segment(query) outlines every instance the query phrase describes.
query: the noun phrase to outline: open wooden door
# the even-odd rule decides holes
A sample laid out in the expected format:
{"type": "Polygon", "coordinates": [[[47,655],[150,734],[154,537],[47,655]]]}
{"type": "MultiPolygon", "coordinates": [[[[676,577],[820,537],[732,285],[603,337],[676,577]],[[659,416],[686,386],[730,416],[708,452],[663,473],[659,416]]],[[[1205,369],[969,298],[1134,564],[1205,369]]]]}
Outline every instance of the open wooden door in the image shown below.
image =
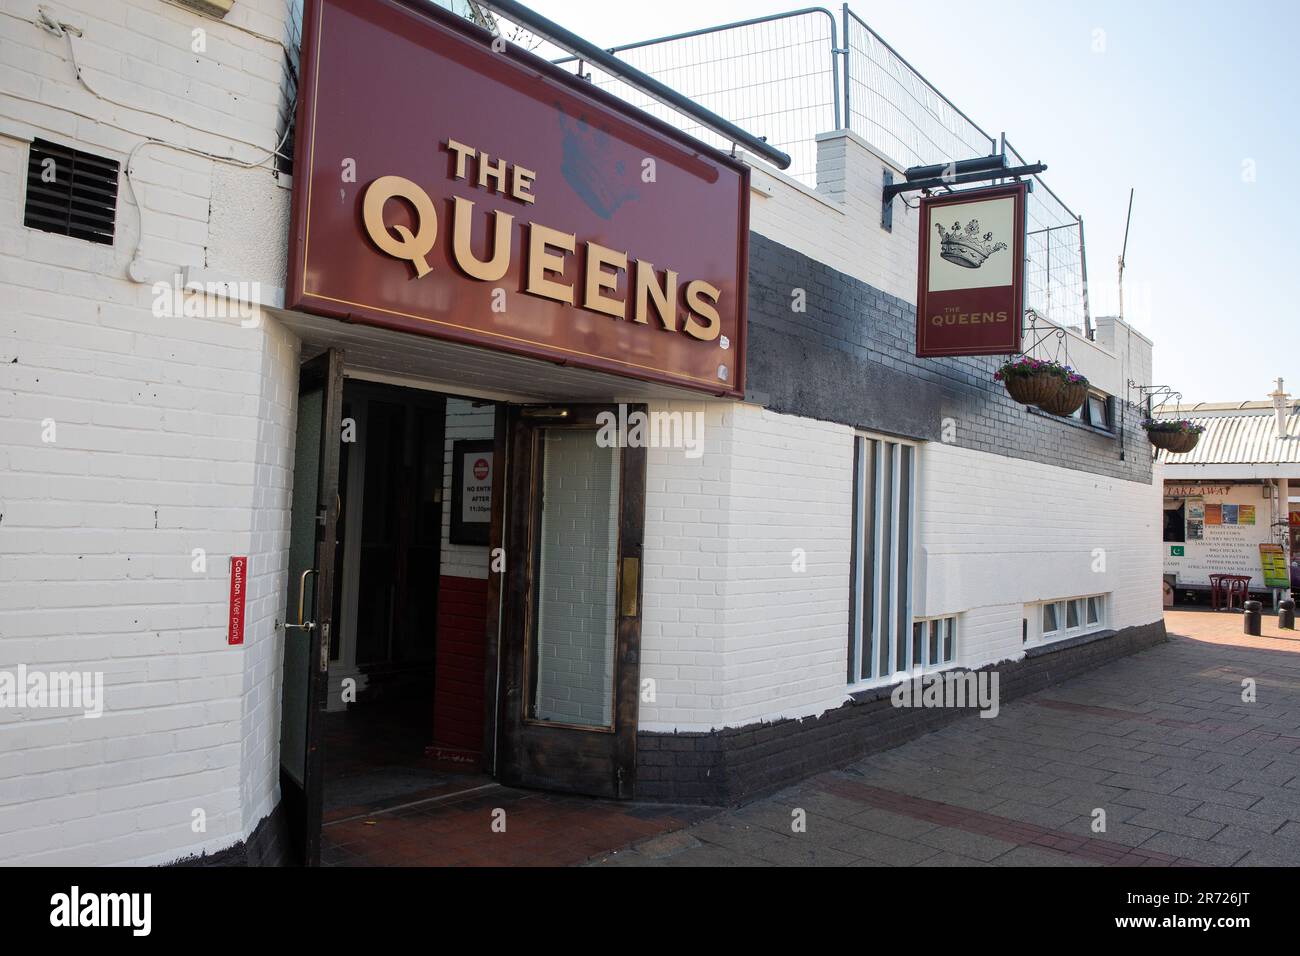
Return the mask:
{"type": "Polygon", "coordinates": [[[635,789],[641,614],[641,568],[645,505],[646,450],[619,446],[601,413],[619,421],[617,406],[512,407],[508,414],[508,503],[505,533],[506,563],[500,673],[497,776],[504,784],[631,799],[635,789]]]}
{"type": "Polygon", "coordinates": [[[339,512],[338,483],[343,380],[342,353],[332,349],[301,366],[294,470],[283,669],[280,753],[281,793],[291,839],[300,862],[309,866],[319,864],[322,806],[321,720],[328,683],[329,652],[333,619],[336,541],[339,512]]]}

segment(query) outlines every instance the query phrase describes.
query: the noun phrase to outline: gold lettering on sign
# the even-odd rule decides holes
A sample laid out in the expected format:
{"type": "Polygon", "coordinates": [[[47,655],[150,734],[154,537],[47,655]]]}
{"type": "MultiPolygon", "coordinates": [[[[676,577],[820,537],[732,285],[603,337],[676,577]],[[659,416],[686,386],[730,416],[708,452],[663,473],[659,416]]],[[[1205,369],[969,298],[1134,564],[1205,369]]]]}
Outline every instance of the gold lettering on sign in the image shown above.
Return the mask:
{"type": "Polygon", "coordinates": [[[557,255],[550,251],[552,247],[572,254],[576,248],[576,235],[569,233],[564,233],[536,223],[529,223],[530,238],[529,242],[527,292],[569,304],[574,303],[574,293],[571,286],[549,279],[548,273],[555,273],[563,277],[565,260],[563,255],[557,255]]]}
{"type": "Polygon", "coordinates": [[[363,200],[363,220],[368,234],[377,247],[393,257],[410,261],[415,268],[417,279],[432,271],[425,258],[434,246],[437,234],[437,216],[432,202],[427,193],[413,182],[398,176],[384,176],[378,178],[367,187],[363,200]],[[385,203],[391,198],[402,198],[411,204],[416,214],[415,233],[404,224],[386,225],[383,215],[385,203]]]}
{"type": "Polygon", "coordinates": [[[458,179],[466,179],[467,159],[477,153],[474,148],[448,138],[446,145],[448,150],[454,153],[456,158],[456,166],[453,178],[458,179]]]}
{"type": "Polygon", "coordinates": [[[506,181],[506,170],[507,164],[505,159],[498,159],[495,164],[489,162],[489,154],[480,152],[478,160],[479,165],[478,186],[487,188],[489,178],[493,179],[495,191],[502,192],[506,181]]]}
{"type": "Polygon", "coordinates": [[[487,261],[477,259],[472,250],[472,223],[474,203],[462,197],[453,197],[453,257],[458,266],[470,277],[484,281],[493,282],[500,280],[509,269],[512,248],[511,235],[512,215],[499,210],[493,210],[492,258],[487,261]]]}
{"type": "Polygon", "coordinates": [[[684,324],[684,332],[700,341],[711,341],[717,338],[720,332],[720,317],[716,308],[722,291],[706,281],[697,279],[690,282],[686,288],[686,301],[693,314],[688,315],[684,324]],[[704,324],[698,321],[696,317],[705,319],[704,324]]]}
{"type": "Polygon", "coordinates": [[[590,241],[586,245],[586,270],[585,291],[583,304],[586,308],[619,318],[624,316],[625,302],[604,294],[606,290],[613,291],[617,289],[618,274],[604,271],[606,266],[621,271],[627,271],[627,255],[590,241]]]}
{"type": "Polygon", "coordinates": [[[511,196],[518,200],[531,204],[536,201],[535,196],[530,191],[536,176],[536,172],[517,165],[513,169],[511,196]]]}
{"type": "Polygon", "coordinates": [[[676,305],[678,273],[672,270],[665,270],[662,288],[656,279],[654,265],[648,261],[638,260],[635,273],[634,322],[644,324],[648,322],[648,303],[653,300],[659,319],[666,331],[677,331],[676,305]]]}
{"type": "MultiPolygon", "coordinates": [[[[523,292],[648,326],[652,310],[661,329],[673,333],[681,331],[700,342],[715,342],[723,331],[719,308],[722,290],[703,278],[683,283],[677,270],[657,269],[652,262],[637,259],[632,270],[630,253],[590,241],[583,242],[580,289],[578,276],[565,277],[566,264],[579,253],[577,235],[524,219],[527,234],[523,292]],[[625,296],[619,299],[620,273],[627,275],[625,296]],[[679,291],[686,307],[679,317],[679,291]]],[[[401,176],[382,176],[370,183],[362,196],[363,227],[378,250],[412,264],[418,279],[433,271],[427,259],[439,235],[437,210],[427,191],[401,176]],[[402,199],[412,208],[415,217],[411,226],[384,220],[388,199],[402,199]]],[[[451,195],[450,259],[468,278],[499,283],[510,272],[514,250],[514,215],[492,208],[482,248],[486,259],[476,255],[474,239],[475,201],[451,195]]],[[[488,153],[449,137],[441,145],[453,159],[451,178],[526,204],[534,204],[535,171],[498,157],[494,162],[488,153]]],[[[1009,321],[1007,312],[961,313],[955,308],[930,320],[936,325],[999,323],[1009,321]]]]}

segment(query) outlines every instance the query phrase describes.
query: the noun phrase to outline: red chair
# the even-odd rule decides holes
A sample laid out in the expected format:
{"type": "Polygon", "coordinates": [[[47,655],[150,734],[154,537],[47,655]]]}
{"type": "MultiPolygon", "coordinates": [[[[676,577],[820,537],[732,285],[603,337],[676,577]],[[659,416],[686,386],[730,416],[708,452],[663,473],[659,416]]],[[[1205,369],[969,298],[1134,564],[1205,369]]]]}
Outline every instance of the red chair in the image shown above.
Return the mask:
{"type": "Polygon", "coordinates": [[[1233,575],[1229,577],[1228,604],[1228,609],[1232,611],[1234,599],[1239,599],[1240,608],[1244,611],[1244,604],[1249,598],[1249,590],[1250,576],[1238,575],[1233,575]]]}
{"type": "Polygon", "coordinates": [[[1212,610],[1216,611],[1220,609],[1221,602],[1228,598],[1228,580],[1232,575],[1218,573],[1220,574],[1210,574],[1212,610]]]}
{"type": "Polygon", "coordinates": [[[1222,605],[1229,610],[1237,609],[1234,605],[1238,603],[1244,607],[1244,603],[1249,597],[1249,588],[1250,576],[1219,573],[1209,575],[1211,586],[1212,609],[1218,611],[1222,605]]]}

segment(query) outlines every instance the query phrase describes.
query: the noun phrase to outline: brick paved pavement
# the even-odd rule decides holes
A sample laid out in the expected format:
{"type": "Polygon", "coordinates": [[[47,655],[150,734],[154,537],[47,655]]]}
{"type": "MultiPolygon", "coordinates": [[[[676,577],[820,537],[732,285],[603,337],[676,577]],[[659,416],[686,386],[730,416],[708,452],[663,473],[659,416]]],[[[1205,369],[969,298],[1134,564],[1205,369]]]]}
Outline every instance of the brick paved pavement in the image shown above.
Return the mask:
{"type": "Polygon", "coordinates": [[[1168,614],[1170,642],[1008,704],[996,719],[964,718],[930,735],[690,827],[655,837],[595,861],[602,865],[902,865],[907,866],[1300,865],[1300,633],[1279,631],[1267,616],[1263,638],[1244,638],[1239,614],[1181,611],[1168,614]],[[1243,679],[1254,679],[1257,702],[1242,702],[1243,679]],[[1105,810],[1105,832],[1093,832],[1093,813],[1105,810]],[[791,832],[795,812],[803,811],[806,831],[791,832]]]}
{"type": "Polygon", "coordinates": [[[751,865],[1047,866],[1300,865],[1300,633],[1279,634],[1272,618],[1265,618],[1265,637],[1244,638],[1239,614],[1187,611],[1168,615],[1169,642],[1003,706],[997,718],[966,717],[917,740],[734,810],[613,802],[516,790],[489,783],[465,792],[329,822],[323,831],[324,863],[336,865],[599,865],[706,866],[751,865]],[[1242,680],[1255,680],[1257,702],[1242,702],[1242,680]],[[506,810],[506,833],[492,831],[493,811],[506,810]],[[1105,832],[1092,832],[1092,813],[1105,810],[1105,832]],[[806,832],[792,833],[793,811],[803,810],[806,832]]]}

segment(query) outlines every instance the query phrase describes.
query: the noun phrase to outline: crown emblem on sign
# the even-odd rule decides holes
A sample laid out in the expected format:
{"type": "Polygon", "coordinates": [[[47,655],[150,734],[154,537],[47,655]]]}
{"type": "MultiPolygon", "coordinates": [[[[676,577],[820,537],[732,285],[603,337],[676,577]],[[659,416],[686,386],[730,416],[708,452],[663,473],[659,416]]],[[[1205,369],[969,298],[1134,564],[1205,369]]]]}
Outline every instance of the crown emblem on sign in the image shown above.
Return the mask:
{"type": "Polygon", "coordinates": [[[1007,248],[1006,242],[994,242],[992,232],[986,232],[981,237],[978,219],[972,219],[963,230],[959,221],[954,223],[951,231],[946,230],[942,224],[935,224],[941,238],[941,257],[954,264],[968,269],[977,269],[993,254],[1007,248]]]}

